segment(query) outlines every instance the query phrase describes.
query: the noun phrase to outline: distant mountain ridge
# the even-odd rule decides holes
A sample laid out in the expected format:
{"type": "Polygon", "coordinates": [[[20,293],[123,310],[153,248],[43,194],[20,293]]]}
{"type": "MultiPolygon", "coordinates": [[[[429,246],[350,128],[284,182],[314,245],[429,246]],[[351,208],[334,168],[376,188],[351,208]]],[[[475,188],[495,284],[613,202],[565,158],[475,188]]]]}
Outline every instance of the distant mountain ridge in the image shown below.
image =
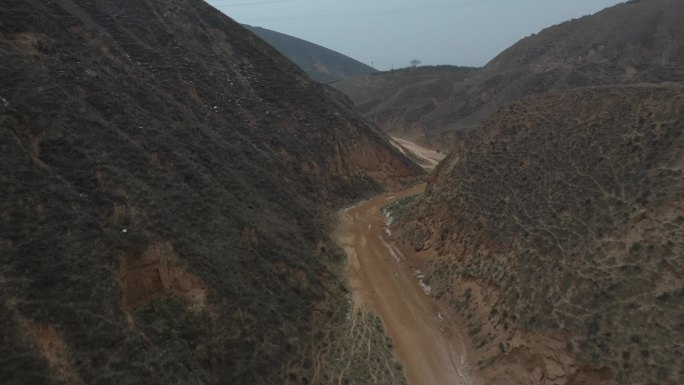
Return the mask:
{"type": "MultiPolygon", "coordinates": [[[[463,79],[438,74],[431,82],[431,87],[440,91],[431,93],[413,92],[411,88],[397,87],[394,95],[371,106],[364,105],[364,100],[355,99],[355,103],[361,106],[364,113],[387,131],[415,137],[427,137],[428,141],[438,143],[454,133],[469,131],[480,126],[484,120],[504,104],[526,96],[542,92],[580,87],[619,84],[674,82],[684,82],[684,29],[681,22],[684,18],[684,2],[676,0],[642,0],[623,3],[603,10],[595,14],[556,25],[521,40],[500,54],[480,70],[463,79]]],[[[353,86],[369,81],[364,78],[353,78],[334,85],[344,92],[353,86]]],[[[382,77],[393,75],[384,74],[370,79],[374,83],[385,81],[382,77]]]]}
{"type": "Polygon", "coordinates": [[[432,111],[436,110],[451,95],[454,85],[475,74],[478,68],[443,65],[441,66],[427,66],[415,68],[407,68],[345,79],[331,84],[335,88],[349,96],[354,102],[358,110],[379,125],[382,130],[400,136],[405,136],[420,141],[420,136],[415,134],[428,130],[438,130],[440,122],[433,122],[423,118],[432,111]]]}
{"type": "Polygon", "coordinates": [[[319,45],[288,35],[259,27],[243,25],[275,48],[305,71],[312,79],[321,82],[330,82],[354,76],[361,76],[377,72],[376,70],[369,66],[345,55],[319,45]]]}

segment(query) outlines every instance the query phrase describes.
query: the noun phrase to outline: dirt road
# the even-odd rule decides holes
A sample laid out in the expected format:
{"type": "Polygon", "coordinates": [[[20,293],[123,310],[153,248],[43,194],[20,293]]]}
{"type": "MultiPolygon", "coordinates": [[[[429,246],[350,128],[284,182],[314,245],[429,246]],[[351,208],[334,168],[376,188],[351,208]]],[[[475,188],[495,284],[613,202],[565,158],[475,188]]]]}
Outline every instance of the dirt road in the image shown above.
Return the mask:
{"type": "Polygon", "coordinates": [[[391,140],[393,145],[399,149],[403,153],[411,158],[410,153],[417,157],[416,161],[424,168],[430,170],[435,168],[439,162],[445,158],[446,154],[420,146],[408,140],[396,137],[392,137],[391,140]]]}
{"type": "Polygon", "coordinates": [[[401,197],[423,192],[424,185],[398,193],[376,198],[340,212],[340,223],[335,235],[339,243],[347,251],[349,280],[353,291],[355,306],[369,305],[381,318],[388,334],[393,338],[396,356],[404,366],[404,372],[410,385],[476,385],[469,377],[464,345],[461,338],[445,320],[439,307],[425,291],[430,291],[427,286],[421,287],[415,272],[410,269],[403,254],[393,245],[384,227],[385,219],[379,209],[401,197]]]}

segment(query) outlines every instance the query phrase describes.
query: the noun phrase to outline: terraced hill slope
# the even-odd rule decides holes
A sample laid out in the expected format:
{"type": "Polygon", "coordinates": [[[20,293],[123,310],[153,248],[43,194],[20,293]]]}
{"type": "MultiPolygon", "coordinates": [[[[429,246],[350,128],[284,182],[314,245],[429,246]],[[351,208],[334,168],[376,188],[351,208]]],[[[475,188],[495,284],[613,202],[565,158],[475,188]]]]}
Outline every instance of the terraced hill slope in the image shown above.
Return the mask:
{"type": "Polygon", "coordinates": [[[437,168],[422,202],[411,210],[411,220],[401,223],[405,239],[429,256],[424,270],[435,297],[446,303],[464,318],[481,356],[479,367],[491,384],[678,384],[684,382],[684,343],[682,303],[684,296],[684,87],[639,85],[580,89],[539,94],[505,106],[472,135],[462,149],[451,154],[437,168]]]}
{"type": "Polygon", "coordinates": [[[416,177],[423,171],[397,151],[384,137],[353,111],[344,95],[311,81],[299,68],[251,33],[200,0],[8,0],[0,3],[0,286],[0,376],[2,384],[275,384],[298,384],[401,380],[377,318],[369,313],[349,313],[349,297],[340,274],[342,255],[328,242],[328,210],[416,177]]]}
{"type": "Polygon", "coordinates": [[[358,61],[340,53],[313,43],[291,36],[274,31],[259,27],[248,26],[244,26],[249,29],[270,44],[300,67],[314,80],[321,82],[331,82],[355,76],[361,76],[377,72],[372,67],[358,61]]]}

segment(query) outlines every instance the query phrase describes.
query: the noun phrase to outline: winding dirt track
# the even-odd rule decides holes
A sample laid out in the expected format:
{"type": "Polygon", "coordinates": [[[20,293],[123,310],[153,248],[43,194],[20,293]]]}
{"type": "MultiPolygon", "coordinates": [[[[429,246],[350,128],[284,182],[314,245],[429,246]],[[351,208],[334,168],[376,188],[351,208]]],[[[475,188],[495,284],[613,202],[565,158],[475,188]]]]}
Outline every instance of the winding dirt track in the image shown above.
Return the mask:
{"type": "Polygon", "coordinates": [[[423,191],[424,185],[397,193],[376,198],[340,212],[338,229],[335,234],[338,241],[348,255],[348,274],[354,297],[355,306],[368,305],[379,315],[388,334],[393,338],[396,356],[403,365],[405,375],[410,385],[476,385],[469,377],[464,345],[459,337],[443,318],[438,305],[419,287],[419,281],[406,263],[406,258],[392,243],[384,228],[384,217],[379,209],[401,197],[416,194],[423,191]]]}

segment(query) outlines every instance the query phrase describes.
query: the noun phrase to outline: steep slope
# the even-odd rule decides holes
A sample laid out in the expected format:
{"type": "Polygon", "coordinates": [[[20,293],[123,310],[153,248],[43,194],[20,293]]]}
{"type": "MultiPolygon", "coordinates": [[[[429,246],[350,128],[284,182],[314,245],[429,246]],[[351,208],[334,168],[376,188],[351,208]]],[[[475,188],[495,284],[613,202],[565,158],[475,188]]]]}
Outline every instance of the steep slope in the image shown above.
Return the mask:
{"type": "Polygon", "coordinates": [[[455,83],[459,83],[475,72],[477,68],[449,66],[425,66],[413,69],[409,68],[344,79],[344,80],[330,84],[351,98],[359,110],[378,123],[383,130],[394,135],[406,136],[410,139],[421,139],[416,134],[425,130],[437,130],[439,126],[433,126],[431,122],[423,121],[423,117],[438,108],[442,102],[450,96],[455,83]]]}
{"type": "Polygon", "coordinates": [[[422,170],[400,154],[362,118],[351,111],[344,96],[310,80],[297,67],[251,33],[200,0],[8,0],[0,3],[0,334],[0,376],[2,384],[236,384],[294,384],[379,381],[386,384],[397,372],[377,318],[369,313],[349,314],[349,298],[340,274],[342,254],[329,245],[327,207],[337,207],[418,175],[422,170]]]}
{"type": "Polygon", "coordinates": [[[444,135],[453,136],[454,132],[470,130],[479,126],[483,120],[504,104],[535,93],[586,86],[677,81],[684,81],[684,28],[681,22],[684,18],[684,2],[677,0],[641,0],[628,2],[604,10],[596,14],[560,24],[523,39],[499,55],[479,71],[463,81],[454,81],[446,77],[434,80],[441,85],[439,92],[435,91],[431,104],[425,104],[426,96],[419,93],[411,100],[413,93],[400,88],[385,102],[365,111],[367,116],[385,128],[399,127],[415,137],[426,135],[438,144],[444,135]],[[426,107],[408,115],[405,106],[412,105],[426,107]]]}
{"type": "Polygon", "coordinates": [[[369,66],[347,56],[316,44],[291,36],[259,27],[244,25],[249,29],[270,44],[300,67],[314,80],[321,82],[329,82],[355,76],[367,75],[377,71],[369,66]]]}
{"type": "Polygon", "coordinates": [[[434,296],[449,305],[464,318],[481,355],[480,368],[492,384],[678,384],[684,381],[682,304],[684,293],[684,88],[678,86],[623,86],[560,91],[532,96],[502,108],[465,145],[442,162],[428,185],[424,200],[412,209],[409,220],[402,222],[403,236],[417,248],[428,250],[425,271],[434,296]]]}

